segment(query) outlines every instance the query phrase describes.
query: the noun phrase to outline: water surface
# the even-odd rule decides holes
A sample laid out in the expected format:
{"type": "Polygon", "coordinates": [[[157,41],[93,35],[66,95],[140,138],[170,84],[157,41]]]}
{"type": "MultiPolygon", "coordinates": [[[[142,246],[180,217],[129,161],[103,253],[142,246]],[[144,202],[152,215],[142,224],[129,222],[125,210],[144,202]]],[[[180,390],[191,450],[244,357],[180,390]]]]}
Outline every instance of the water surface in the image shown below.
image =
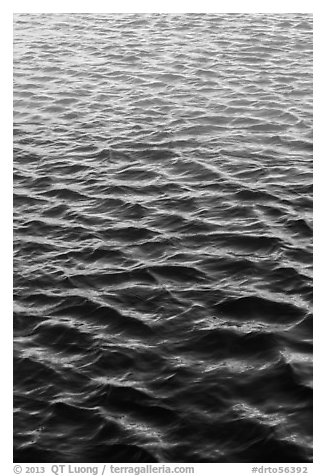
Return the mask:
{"type": "Polygon", "coordinates": [[[14,376],[14,461],[32,462],[311,462],[312,352],[312,16],[300,14],[170,14],[16,14],[14,29],[14,376]]]}

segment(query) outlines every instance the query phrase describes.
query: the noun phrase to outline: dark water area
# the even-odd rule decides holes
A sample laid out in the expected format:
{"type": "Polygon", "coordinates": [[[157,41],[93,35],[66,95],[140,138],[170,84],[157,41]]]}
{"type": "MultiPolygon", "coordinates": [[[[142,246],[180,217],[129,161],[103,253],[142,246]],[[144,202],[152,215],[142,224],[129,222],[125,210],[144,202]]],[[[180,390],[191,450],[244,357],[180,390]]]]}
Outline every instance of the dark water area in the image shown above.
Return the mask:
{"type": "Polygon", "coordinates": [[[312,16],[304,14],[35,14],[15,14],[14,26],[14,462],[308,462],[312,460],[312,16]]]}

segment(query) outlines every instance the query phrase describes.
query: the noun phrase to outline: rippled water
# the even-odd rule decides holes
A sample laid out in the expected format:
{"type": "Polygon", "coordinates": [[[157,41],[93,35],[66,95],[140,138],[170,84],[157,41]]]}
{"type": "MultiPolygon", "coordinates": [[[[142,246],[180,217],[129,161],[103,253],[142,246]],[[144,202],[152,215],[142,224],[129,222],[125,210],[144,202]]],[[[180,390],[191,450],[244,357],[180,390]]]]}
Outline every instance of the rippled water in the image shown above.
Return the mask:
{"type": "Polygon", "coordinates": [[[15,414],[14,461],[37,462],[155,462],[311,462],[312,262],[312,19],[310,15],[230,14],[118,14],[16,14],[14,49],[14,382],[15,414]]]}

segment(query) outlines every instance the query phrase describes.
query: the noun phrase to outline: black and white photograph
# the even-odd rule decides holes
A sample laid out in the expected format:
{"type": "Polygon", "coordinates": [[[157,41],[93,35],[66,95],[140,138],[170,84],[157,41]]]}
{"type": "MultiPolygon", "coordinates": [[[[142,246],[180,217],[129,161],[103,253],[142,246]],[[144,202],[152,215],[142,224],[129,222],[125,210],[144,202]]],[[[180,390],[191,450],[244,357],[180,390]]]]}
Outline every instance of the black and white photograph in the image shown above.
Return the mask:
{"type": "Polygon", "coordinates": [[[312,336],[313,308],[313,13],[217,13],[131,13],[126,13],[13,13],[13,462],[18,464],[69,463],[88,465],[99,463],[179,464],[179,473],[187,473],[188,464],[205,463],[300,464],[299,468],[313,462],[312,336]]]}

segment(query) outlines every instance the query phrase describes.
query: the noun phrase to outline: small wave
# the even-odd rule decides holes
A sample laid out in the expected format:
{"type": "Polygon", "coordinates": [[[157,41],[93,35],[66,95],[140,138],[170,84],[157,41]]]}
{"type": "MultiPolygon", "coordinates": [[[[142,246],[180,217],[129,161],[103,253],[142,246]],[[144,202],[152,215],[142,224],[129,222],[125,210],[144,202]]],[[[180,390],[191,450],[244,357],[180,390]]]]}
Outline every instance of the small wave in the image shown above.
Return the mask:
{"type": "Polygon", "coordinates": [[[269,322],[276,322],[280,321],[283,322],[292,321],[302,316],[302,310],[293,304],[291,303],[274,301],[269,299],[256,296],[246,296],[227,300],[216,305],[216,310],[224,315],[228,315],[237,319],[245,319],[249,320],[256,319],[269,322]]]}

